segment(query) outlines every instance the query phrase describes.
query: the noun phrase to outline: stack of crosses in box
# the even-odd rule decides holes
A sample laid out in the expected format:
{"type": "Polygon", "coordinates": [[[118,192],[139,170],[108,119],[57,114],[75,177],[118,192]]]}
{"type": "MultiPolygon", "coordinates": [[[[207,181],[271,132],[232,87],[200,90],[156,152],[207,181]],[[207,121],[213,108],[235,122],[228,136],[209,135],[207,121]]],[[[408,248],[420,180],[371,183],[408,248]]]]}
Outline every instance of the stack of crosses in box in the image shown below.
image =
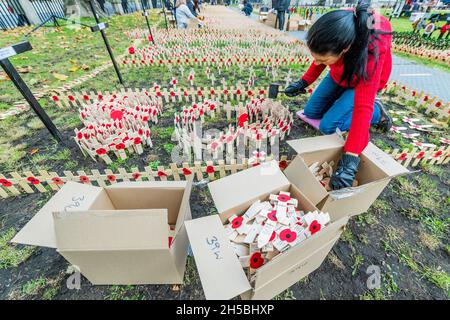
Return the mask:
{"type": "Polygon", "coordinates": [[[330,179],[333,173],[333,169],[334,161],[331,160],[330,162],[324,162],[320,165],[319,166],[319,162],[314,162],[309,168],[319,182],[325,187],[327,191],[328,191],[332,190],[329,184],[330,183],[330,179]]]}
{"type": "MultiPolygon", "coordinates": [[[[332,160],[329,162],[324,162],[320,165],[319,166],[319,162],[315,162],[311,165],[309,167],[310,170],[316,178],[324,187],[327,191],[331,191],[332,190],[330,186],[330,180],[333,173],[333,171],[334,161],[332,160]]],[[[358,186],[358,181],[355,179],[353,182],[352,187],[354,187],[358,186]]]]}
{"type": "Polygon", "coordinates": [[[325,227],[330,221],[329,214],[316,211],[307,213],[297,210],[298,200],[291,197],[289,192],[285,192],[281,191],[278,195],[273,194],[269,196],[269,201],[262,202],[259,200],[251,205],[243,215],[233,215],[228,219],[229,223],[225,225],[226,232],[244,269],[246,269],[249,280],[256,270],[269,261],[276,258],[280,254],[292,247],[297,245],[325,227]]]}

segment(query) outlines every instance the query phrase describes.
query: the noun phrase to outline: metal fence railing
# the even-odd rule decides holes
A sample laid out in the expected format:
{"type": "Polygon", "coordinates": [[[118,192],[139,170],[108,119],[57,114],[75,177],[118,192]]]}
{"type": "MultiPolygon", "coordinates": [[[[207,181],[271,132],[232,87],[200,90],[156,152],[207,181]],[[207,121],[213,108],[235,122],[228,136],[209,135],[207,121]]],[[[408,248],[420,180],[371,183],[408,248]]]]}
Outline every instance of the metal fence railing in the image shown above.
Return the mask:
{"type": "MultiPolygon", "coordinates": [[[[30,12],[25,12],[19,0],[0,0],[0,29],[12,29],[21,26],[25,26],[31,24],[26,15],[30,12]]],[[[52,18],[64,18],[64,0],[29,0],[41,24],[46,21],[51,21],[52,18]]],[[[137,6],[135,1],[127,0],[121,0],[121,4],[124,14],[129,14],[138,11],[139,7],[144,7],[145,9],[158,8],[162,8],[162,3],[168,0],[139,0],[139,6],[137,6]]],[[[96,0],[102,10],[109,16],[116,14],[115,8],[110,0],[96,0]]],[[[38,24],[35,20],[34,23],[38,24]]]]}
{"type": "Polygon", "coordinates": [[[0,29],[10,29],[18,27],[23,26],[29,25],[30,23],[26,16],[24,11],[18,0],[0,0],[0,29]]]}
{"type": "Polygon", "coordinates": [[[53,17],[58,17],[62,18],[65,16],[64,13],[64,4],[63,0],[33,0],[31,2],[37,14],[42,22],[47,20],[53,17]]]}

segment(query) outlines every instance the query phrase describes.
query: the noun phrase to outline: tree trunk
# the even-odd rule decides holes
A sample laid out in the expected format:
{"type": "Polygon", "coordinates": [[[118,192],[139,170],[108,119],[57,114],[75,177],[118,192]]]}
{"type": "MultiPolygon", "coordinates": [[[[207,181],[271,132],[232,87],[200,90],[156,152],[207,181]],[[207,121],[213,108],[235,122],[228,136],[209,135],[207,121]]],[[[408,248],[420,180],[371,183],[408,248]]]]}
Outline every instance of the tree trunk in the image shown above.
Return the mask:
{"type": "MultiPolygon", "coordinates": [[[[89,0],[64,0],[64,12],[66,17],[70,19],[82,18],[87,17],[94,17],[90,7],[89,0]]],[[[107,15],[102,9],[96,0],[94,4],[97,14],[101,17],[107,17],[107,15]]]]}

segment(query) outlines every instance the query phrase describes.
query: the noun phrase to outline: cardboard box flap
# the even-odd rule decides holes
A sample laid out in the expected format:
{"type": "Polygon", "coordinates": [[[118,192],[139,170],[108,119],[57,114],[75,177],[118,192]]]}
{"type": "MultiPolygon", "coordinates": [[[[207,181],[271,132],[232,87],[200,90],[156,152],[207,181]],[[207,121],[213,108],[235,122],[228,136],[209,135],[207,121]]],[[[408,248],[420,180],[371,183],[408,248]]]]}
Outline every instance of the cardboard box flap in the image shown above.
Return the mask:
{"type": "Polygon", "coordinates": [[[185,221],[186,214],[188,214],[188,209],[192,187],[192,186],[194,175],[190,175],[190,177],[186,180],[186,184],[184,193],[181,202],[179,210],[175,227],[175,236],[177,235],[180,229],[184,224],[184,219],[185,221]]]}
{"type": "Polygon", "coordinates": [[[343,146],[345,142],[339,135],[335,134],[325,135],[286,141],[298,154],[306,153],[323,149],[337,148],[343,146]]]}
{"type": "Polygon", "coordinates": [[[362,154],[365,156],[371,161],[388,176],[391,177],[402,175],[410,173],[408,169],[402,165],[392,157],[371,143],[369,143],[367,147],[363,150],[362,154]]]}
{"type": "Polygon", "coordinates": [[[18,232],[11,242],[37,246],[56,248],[56,240],[54,230],[53,217],[52,213],[56,211],[64,211],[85,210],[89,209],[91,205],[103,191],[102,188],[89,185],[72,182],[67,182],[39,212],[35,214],[33,218],[18,232]]]}
{"type": "Polygon", "coordinates": [[[220,219],[218,215],[214,215],[192,220],[186,221],[185,224],[204,292],[206,298],[212,300],[217,300],[230,299],[251,289],[251,288],[244,271],[230,243],[220,219]]]}
{"type": "Polygon", "coordinates": [[[309,168],[300,155],[297,155],[291,162],[288,166],[284,171],[284,173],[291,183],[293,184],[304,193],[311,202],[316,205],[325,198],[328,194],[326,190],[315,178],[311,173],[309,168]]]}
{"type": "Polygon", "coordinates": [[[267,193],[290,184],[288,180],[281,171],[276,161],[270,161],[228,176],[212,182],[208,184],[209,189],[219,214],[231,209],[247,201],[255,199],[262,194],[267,193]]]}
{"type": "Polygon", "coordinates": [[[95,210],[71,212],[57,212],[53,213],[54,219],[55,233],[57,245],[59,251],[84,251],[107,250],[116,250],[163,249],[168,248],[168,234],[167,209],[150,209],[148,210],[95,210]]]}

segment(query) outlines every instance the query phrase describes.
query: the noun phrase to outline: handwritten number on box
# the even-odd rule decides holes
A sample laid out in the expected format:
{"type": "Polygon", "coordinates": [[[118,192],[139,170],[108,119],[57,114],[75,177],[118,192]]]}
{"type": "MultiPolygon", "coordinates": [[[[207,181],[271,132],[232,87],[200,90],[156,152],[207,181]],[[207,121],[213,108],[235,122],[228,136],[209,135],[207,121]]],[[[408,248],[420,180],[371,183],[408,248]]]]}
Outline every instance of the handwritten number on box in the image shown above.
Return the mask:
{"type": "Polygon", "coordinates": [[[216,259],[217,260],[223,259],[221,255],[220,248],[220,244],[216,236],[212,236],[211,238],[206,238],[206,242],[210,248],[216,259]]]}

